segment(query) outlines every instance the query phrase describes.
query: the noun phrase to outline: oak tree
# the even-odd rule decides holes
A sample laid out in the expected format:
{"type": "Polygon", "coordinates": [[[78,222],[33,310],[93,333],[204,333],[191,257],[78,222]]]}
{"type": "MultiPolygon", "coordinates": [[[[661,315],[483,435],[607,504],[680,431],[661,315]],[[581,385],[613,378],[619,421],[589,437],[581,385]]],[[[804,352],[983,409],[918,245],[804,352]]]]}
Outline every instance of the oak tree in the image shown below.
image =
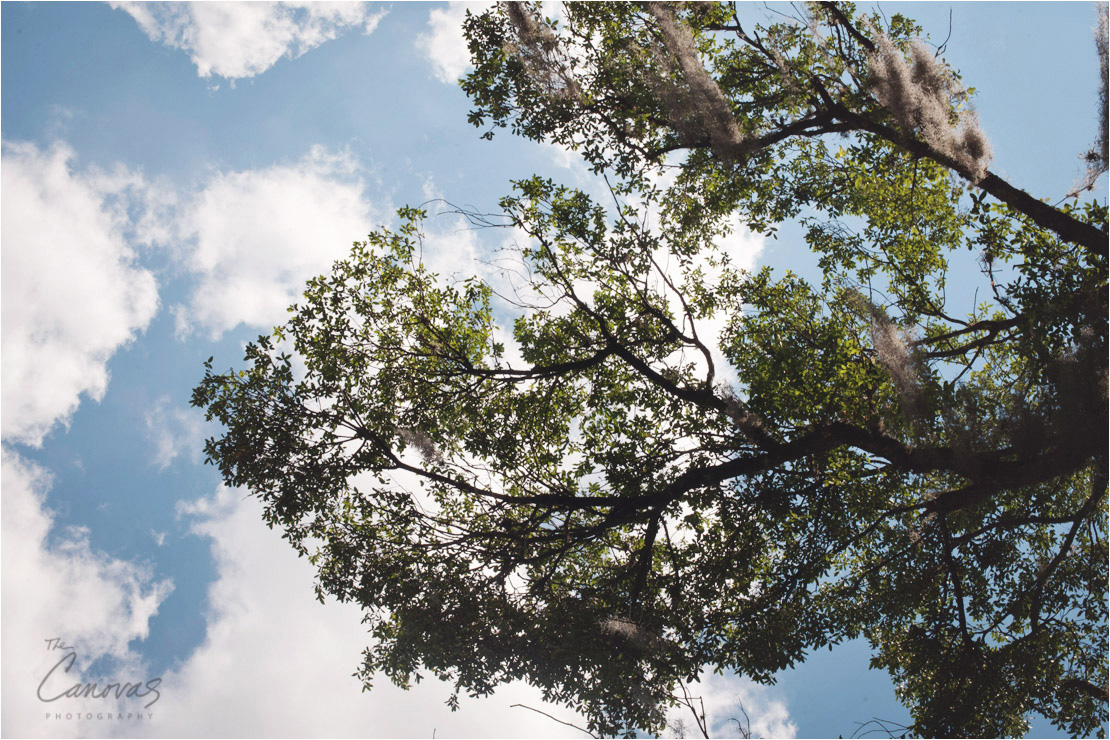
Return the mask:
{"type": "MultiPolygon", "coordinates": [[[[557,21],[541,17],[538,5],[507,3],[466,19],[474,69],[461,83],[473,101],[472,121],[490,137],[499,129],[573,149],[609,184],[606,200],[537,177],[517,182],[496,216],[468,214],[477,224],[511,230],[519,266],[509,291],[475,275],[459,281],[434,274],[421,258],[423,210],[403,208],[399,228],[378,230],[309,286],[285,325],[247,347],[243,371],[207,372],[193,399],[226,429],[206,450],[227,481],[262,498],[266,517],[318,568],[318,591],[363,605],[372,638],[360,675],[383,674],[402,686],[428,672],[476,696],[519,678],[586,716],[593,731],[659,731],[678,686],[713,668],[767,681],[816,649],[864,636],[912,713],[914,733],[944,736],[1022,734],[1033,711],[1073,734],[1101,731],[1107,712],[1107,198],[1050,203],[990,171],[990,145],[971,108],[972,95],[911,20],[826,2],[756,25],[734,4],[568,4],[557,21]],[[773,265],[748,273],[724,245],[738,223],[766,235],[796,223],[821,269],[817,281],[773,265]],[[975,293],[951,295],[952,274],[979,260],[975,293]]],[[[1105,135],[1087,159],[1105,172],[1105,135]]]]}

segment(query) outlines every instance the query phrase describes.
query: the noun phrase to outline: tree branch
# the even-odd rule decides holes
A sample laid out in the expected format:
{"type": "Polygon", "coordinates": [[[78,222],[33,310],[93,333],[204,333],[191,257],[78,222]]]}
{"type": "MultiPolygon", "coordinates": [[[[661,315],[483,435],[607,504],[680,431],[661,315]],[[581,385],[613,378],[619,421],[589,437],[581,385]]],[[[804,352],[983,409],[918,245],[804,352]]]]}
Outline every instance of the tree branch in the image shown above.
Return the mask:
{"type": "Polygon", "coordinates": [[[1094,226],[1085,223],[1013,186],[990,171],[978,182],[955,160],[937,151],[926,143],[867,118],[837,103],[830,102],[837,118],[851,123],[861,130],[874,134],[919,156],[926,157],[959,174],[976,186],[1030,219],[1037,225],[1054,233],[1066,241],[1080,245],[1096,256],[1106,257],[1110,249],[1108,233],[1094,226]]]}
{"type": "Polygon", "coordinates": [[[561,720],[545,712],[523,704],[514,704],[509,706],[512,708],[524,708],[542,715],[552,720],[580,731],[592,738],[598,737],[588,730],[587,730],[572,723],[561,720]]]}

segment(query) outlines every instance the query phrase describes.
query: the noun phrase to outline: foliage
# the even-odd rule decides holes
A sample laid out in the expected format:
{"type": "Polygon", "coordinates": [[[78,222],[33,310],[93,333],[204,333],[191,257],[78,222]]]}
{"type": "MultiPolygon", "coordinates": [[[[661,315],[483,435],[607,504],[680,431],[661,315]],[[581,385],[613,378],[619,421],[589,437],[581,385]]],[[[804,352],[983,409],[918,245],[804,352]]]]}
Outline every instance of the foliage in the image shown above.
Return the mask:
{"type": "Polygon", "coordinates": [[[815,649],[865,635],[913,713],[913,733],[942,736],[1022,734],[1034,710],[1073,734],[1089,734],[1106,722],[1107,614],[1107,213],[1104,201],[1051,207],[988,171],[989,152],[955,72],[927,54],[912,21],[859,16],[851,5],[810,5],[807,16],[750,27],[731,4],[662,5],[570,4],[559,22],[544,20],[532,5],[501,6],[466,21],[475,70],[461,83],[474,102],[473,123],[575,148],[612,186],[612,205],[537,177],[519,182],[500,208],[520,242],[521,277],[509,296],[477,278],[450,283],[421,262],[421,210],[404,209],[400,229],[377,231],[308,287],[286,326],[248,346],[244,371],[206,374],[193,400],[227,428],[206,450],[227,481],[262,497],[268,520],[319,567],[318,591],[364,605],[373,639],[361,673],[367,683],[379,671],[402,686],[430,672],[477,696],[518,678],[587,716],[593,731],[661,730],[677,688],[709,667],[768,681],[815,649]],[[818,286],[788,271],[745,272],[720,244],[738,222],[766,235],[791,219],[800,225],[824,275],[818,286]],[[981,254],[982,299],[962,318],[945,297],[950,263],[981,254]]]}

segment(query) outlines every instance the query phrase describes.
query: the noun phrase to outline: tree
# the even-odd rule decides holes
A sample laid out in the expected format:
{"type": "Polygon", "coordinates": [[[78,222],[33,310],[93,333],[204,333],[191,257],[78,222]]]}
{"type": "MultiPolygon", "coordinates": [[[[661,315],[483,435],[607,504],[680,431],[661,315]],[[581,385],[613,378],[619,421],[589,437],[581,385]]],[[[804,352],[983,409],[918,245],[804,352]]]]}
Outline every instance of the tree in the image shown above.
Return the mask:
{"type": "Polygon", "coordinates": [[[364,653],[363,679],[382,673],[403,686],[427,671],[476,696],[519,678],[587,716],[592,730],[607,734],[661,729],[677,688],[709,667],[768,681],[815,649],[864,635],[912,712],[914,733],[943,736],[1021,734],[1034,710],[1076,735],[1101,730],[1107,711],[1107,212],[1105,199],[1049,205],[990,171],[990,147],[970,108],[970,94],[907,18],[858,14],[850,4],[812,4],[803,16],[752,27],[731,4],[569,4],[560,22],[543,19],[532,4],[505,4],[466,21],[474,69],[461,84],[473,100],[472,122],[575,148],[611,186],[611,204],[538,178],[518,182],[497,216],[468,215],[479,224],[514,228],[521,242],[516,290],[498,292],[477,277],[453,283],[432,274],[420,259],[422,210],[403,209],[399,229],[374,232],[329,274],[312,280],[288,323],[248,347],[242,372],[207,372],[192,401],[227,428],[205,448],[227,481],[261,497],[267,519],[318,566],[318,592],[363,605],[375,644],[364,653]],[[824,277],[818,285],[787,271],[739,269],[719,243],[737,222],[767,234],[788,220],[801,224],[824,277]],[[983,290],[946,300],[948,270],[978,252],[983,290]]]}

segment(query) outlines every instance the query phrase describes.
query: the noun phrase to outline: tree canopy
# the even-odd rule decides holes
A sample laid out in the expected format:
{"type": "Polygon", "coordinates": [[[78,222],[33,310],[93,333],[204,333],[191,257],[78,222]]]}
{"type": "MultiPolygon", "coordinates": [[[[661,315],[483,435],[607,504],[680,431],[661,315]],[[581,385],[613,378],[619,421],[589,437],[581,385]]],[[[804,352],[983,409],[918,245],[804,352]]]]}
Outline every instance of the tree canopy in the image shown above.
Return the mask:
{"type": "MultiPolygon", "coordinates": [[[[247,347],[244,370],[206,373],[192,400],[226,428],[205,450],[227,481],[262,498],[266,517],[318,568],[318,592],[363,605],[374,643],[365,651],[362,678],[383,674],[402,686],[428,672],[479,696],[510,680],[525,679],[608,735],[660,729],[678,686],[713,668],[767,681],[817,648],[865,636],[913,715],[913,733],[941,736],[1022,734],[1033,711],[1073,734],[1099,732],[1107,716],[1107,210],[1104,196],[1051,205],[990,171],[990,147],[971,107],[971,94],[909,18],[859,13],[851,4],[813,3],[798,17],[751,25],[733,4],[568,4],[557,21],[541,17],[538,5],[508,3],[466,20],[474,69],[461,83],[474,104],[470,119],[490,137],[499,129],[573,148],[610,186],[607,202],[539,177],[518,181],[496,215],[468,214],[478,225],[506,227],[515,238],[518,268],[511,292],[476,277],[451,281],[421,261],[423,210],[403,208],[400,228],[378,230],[309,286],[285,325],[247,347]],[[799,223],[822,271],[819,283],[774,266],[746,272],[723,244],[740,224],[767,235],[785,222],[799,223]],[[976,258],[983,272],[977,296],[948,294],[949,270],[976,258]]],[[[1105,171],[1105,135],[1087,159],[1105,171]]]]}

